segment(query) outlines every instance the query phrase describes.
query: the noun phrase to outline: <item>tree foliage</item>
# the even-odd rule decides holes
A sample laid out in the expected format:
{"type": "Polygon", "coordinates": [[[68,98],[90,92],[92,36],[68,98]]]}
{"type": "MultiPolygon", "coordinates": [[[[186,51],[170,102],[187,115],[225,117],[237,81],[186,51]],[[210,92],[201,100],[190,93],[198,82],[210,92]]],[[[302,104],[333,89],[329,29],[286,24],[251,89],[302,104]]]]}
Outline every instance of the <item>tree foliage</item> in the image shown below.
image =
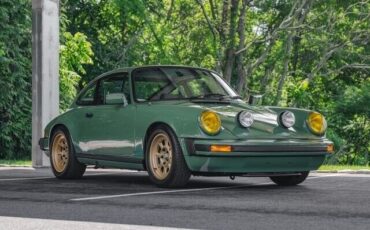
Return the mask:
{"type": "MultiPolygon", "coordinates": [[[[61,108],[65,110],[75,94],[88,81],[102,73],[115,68],[148,64],[182,64],[210,68],[222,73],[224,78],[245,98],[252,93],[264,94],[263,103],[269,105],[292,106],[316,110],[325,114],[329,122],[328,136],[335,141],[338,151],[329,161],[343,163],[367,163],[369,149],[369,123],[370,21],[370,0],[329,0],[325,1],[311,0],[267,0],[261,1],[245,0],[67,0],[62,2],[62,28],[63,32],[61,58],[61,108]]],[[[29,18],[21,17],[12,11],[16,20],[20,25],[15,31],[10,24],[1,26],[9,33],[17,32],[16,37],[29,33],[29,18]]],[[[10,1],[6,0],[1,3],[0,13],[1,17],[17,7],[10,5],[10,1]]],[[[27,71],[30,44],[26,43],[27,49],[22,49],[24,62],[17,63],[27,71]]],[[[4,47],[12,47],[0,40],[0,57],[9,56],[4,47]]],[[[20,95],[29,107],[29,93],[15,91],[15,95],[20,95]]],[[[8,65],[0,71],[2,77],[8,74],[15,75],[8,65]]],[[[26,85],[30,83],[30,79],[24,77],[26,85]]]]}
{"type": "Polygon", "coordinates": [[[2,0],[0,3],[0,67],[0,158],[20,158],[24,156],[30,155],[31,135],[31,46],[31,5],[29,0],[19,0],[17,4],[10,0],[2,0]]]}
{"type": "Polygon", "coordinates": [[[76,95],[78,84],[81,79],[81,74],[86,74],[84,65],[93,63],[91,57],[93,54],[90,43],[86,40],[86,36],[83,34],[78,32],[73,35],[68,32],[64,32],[63,35],[64,44],[60,48],[60,110],[65,111],[69,107],[76,95]]]}
{"type": "Polygon", "coordinates": [[[68,17],[73,21],[67,28],[68,31],[85,33],[93,45],[95,56],[95,65],[87,67],[87,74],[80,80],[84,82],[109,69],[127,66],[150,64],[180,64],[200,66],[214,69],[222,73],[225,79],[231,83],[241,95],[247,97],[250,93],[257,92],[264,94],[264,104],[271,105],[293,106],[317,110],[325,114],[329,121],[328,136],[336,141],[339,156],[334,155],[334,161],[342,163],[352,163],[355,158],[362,162],[366,162],[369,149],[368,120],[369,114],[359,110],[369,107],[365,97],[363,101],[355,94],[356,100],[352,100],[348,92],[358,92],[362,95],[367,95],[363,88],[369,85],[369,48],[370,31],[369,27],[370,7],[369,1],[341,0],[318,1],[304,0],[291,1],[214,0],[183,0],[95,1],[69,0],[65,3],[68,17]],[[344,112],[343,107],[347,107],[350,114],[344,112]]]}

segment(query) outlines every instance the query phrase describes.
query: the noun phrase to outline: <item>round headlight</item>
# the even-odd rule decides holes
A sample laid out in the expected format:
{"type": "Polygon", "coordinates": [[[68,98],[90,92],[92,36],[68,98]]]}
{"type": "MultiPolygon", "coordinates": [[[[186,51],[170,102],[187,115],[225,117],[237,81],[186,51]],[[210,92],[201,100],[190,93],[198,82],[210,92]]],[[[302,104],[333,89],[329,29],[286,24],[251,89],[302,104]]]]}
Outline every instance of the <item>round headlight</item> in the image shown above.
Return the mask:
{"type": "Polygon", "coordinates": [[[281,123],[285,128],[289,128],[293,126],[295,123],[295,116],[292,112],[288,111],[283,112],[280,116],[280,119],[281,123]]]}
{"type": "Polygon", "coordinates": [[[247,111],[243,111],[239,113],[238,118],[239,122],[242,126],[247,128],[251,126],[252,125],[254,121],[254,117],[252,113],[247,111]]]}
{"type": "Polygon", "coordinates": [[[217,113],[210,111],[203,111],[200,116],[200,126],[204,132],[210,135],[213,135],[218,134],[221,128],[221,121],[217,113]]]}
{"type": "Polygon", "coordinates": [[[319,113],[315,112],[311,112],[308,117],[307,122],[308,126],[313,133],[319,135],[323,135],[325,132],[327,128],[327,124],[325,119],[323,115],[319,113]]]}

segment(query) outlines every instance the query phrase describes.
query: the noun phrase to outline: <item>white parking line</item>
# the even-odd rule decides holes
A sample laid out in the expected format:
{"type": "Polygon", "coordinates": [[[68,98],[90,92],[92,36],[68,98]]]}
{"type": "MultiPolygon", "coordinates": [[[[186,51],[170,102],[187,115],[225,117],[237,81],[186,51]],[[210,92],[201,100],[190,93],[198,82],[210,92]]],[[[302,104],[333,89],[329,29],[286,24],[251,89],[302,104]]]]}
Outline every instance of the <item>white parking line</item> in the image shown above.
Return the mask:
{"type": "MultiPolygon", "coordinates": [[[[168,190],[161,191],[145,192],[133,193],[123,194],[111,195],[99,196],[91,197],[77,198],[71,199],[68,201],[80,201],[99,200],[104,199],[119,198],[124,197],[141,196],[150,195],[161,194],[176,193],[187,192],[208,191],[213,190],[230,189],[247,187],[254,186],[268,185],[272,185],[275,183],[270,182],[266,183],[250,184],[233,186],[213,187],[204,188],[192,189],[188,189],[168,190]]],[[[307,178],[310,180],[314,179],[318,179],[326,177],[331,177],[338,176],[333,174],[333,175],[311,177],[307,178]]]]}
{"type": "Polygon", "coordinates": [[[85,221],[78,221],[58,220],[46,219],[30,218],[10,217],[6,217],[0,216],[0,221],[1,225],[0,229],[26,230],[36,230],[34,229],[42,230],[46,230],[50,229],[57,230],[83,229],[109,230],[166,230],[181,229],[179,228],[175,228],[155,226],[141,225],[116,224],[112,223],[104,223],[85,221]]]}
{"type": "MultiPolygon", "coordinates": [[[[215,187],[202,188],[194,189],[188,189],[168,190],[162,191],[146,192],[136,193],[122,194],[114,195],[100,196],[92,197],[78,198],[70,199],[70,201],[82,201],[93,200],[106,199],[124,197],[141,196],[145,195],[164,194],[172,193],[187,192],[205,191],[214,190],[226,189],[235,188],[245,187],[249,185],[243,185],[239,186],[235,186],[215,187]]],[[[267,183],[265,184],[269,184],[271,183],[267,183]]]]}

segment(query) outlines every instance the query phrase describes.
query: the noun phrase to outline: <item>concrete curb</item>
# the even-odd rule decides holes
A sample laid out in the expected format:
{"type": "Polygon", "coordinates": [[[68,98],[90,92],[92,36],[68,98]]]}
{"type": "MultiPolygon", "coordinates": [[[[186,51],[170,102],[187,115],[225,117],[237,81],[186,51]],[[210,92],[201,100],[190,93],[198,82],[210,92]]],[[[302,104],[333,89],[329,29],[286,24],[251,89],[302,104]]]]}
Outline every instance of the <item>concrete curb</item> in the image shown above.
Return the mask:
{"type": "Polygon", "coordinates": [[[32,168],[32,166],[28,165],[12,165],[0,164],[0,167],[7,168],[32,168]]]}

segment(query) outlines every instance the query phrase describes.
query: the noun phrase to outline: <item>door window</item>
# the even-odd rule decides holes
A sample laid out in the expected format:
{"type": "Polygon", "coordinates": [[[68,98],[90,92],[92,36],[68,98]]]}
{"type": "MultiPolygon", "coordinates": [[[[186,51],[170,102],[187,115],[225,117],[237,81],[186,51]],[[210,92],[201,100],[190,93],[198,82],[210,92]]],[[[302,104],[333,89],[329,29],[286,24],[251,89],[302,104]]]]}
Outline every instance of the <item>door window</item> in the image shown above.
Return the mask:
{"type": "Polygon", "coordinates": [[[110,76],[102,79],[100,80],[98,92],[99,92],[98,99],[98,104],[112,105],[117,104],[123,104],[125,99],[129,104],[130,102],[130,94],[129,79],[127,75],[128,74],[120,74],[118,75],[110,76]]]}
{"type": "Polygon", "coordinates": [[[83,94],[78,99],[76,104],[81,105],[92,105],[96,104],[95,95],[96,87],[96,83],[89,85],[83,94]]]}

